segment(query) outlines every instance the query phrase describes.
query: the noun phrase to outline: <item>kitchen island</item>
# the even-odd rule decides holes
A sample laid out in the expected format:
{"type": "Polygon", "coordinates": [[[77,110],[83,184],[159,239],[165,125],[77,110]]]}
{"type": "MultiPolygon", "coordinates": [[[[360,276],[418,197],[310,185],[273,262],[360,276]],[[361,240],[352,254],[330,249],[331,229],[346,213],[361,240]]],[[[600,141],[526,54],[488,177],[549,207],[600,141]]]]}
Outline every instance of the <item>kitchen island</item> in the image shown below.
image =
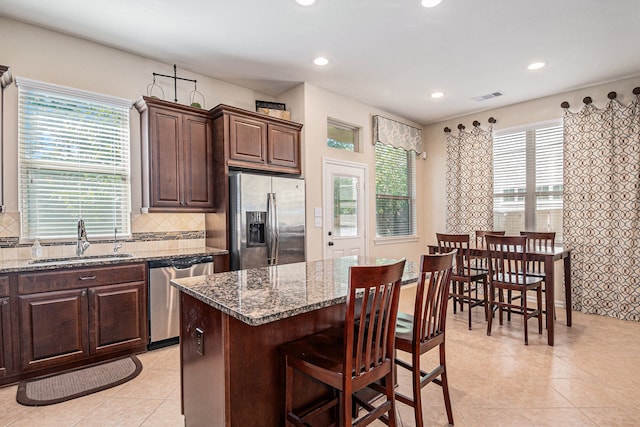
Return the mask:
{"type": "MultiPolygon", "coordinates": [[[[180,335],[182,408],[187,426],[284,426],[284,372],[278,347],[282,344],[323,330],[341,323],[344,319],[349,267],[353,265],[385,264],[394,261],[390,259],[354,256],[329,260],[305,262],[237,271],[175,280],[171,283],[180,289],[181,331],[180,335]]],[[[303,378],[297,378],[302,384],[296,387],[296,403],[303,405],[324,391],[320,385],[303,378]]],[[[415,263],[407,262],[402,284],[417,282],[418,275],[415,263]]]]}

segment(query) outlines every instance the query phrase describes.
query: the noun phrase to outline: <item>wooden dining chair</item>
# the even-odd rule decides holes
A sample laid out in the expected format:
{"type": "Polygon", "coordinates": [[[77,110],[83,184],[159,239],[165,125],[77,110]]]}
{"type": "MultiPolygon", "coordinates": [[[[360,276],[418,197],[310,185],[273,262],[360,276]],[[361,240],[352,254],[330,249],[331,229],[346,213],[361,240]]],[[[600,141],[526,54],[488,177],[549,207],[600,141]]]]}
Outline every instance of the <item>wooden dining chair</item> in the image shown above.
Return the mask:
{"type": "MultiPolygon", "coordinates": [[[[554,250],[556,233],[554,232],[542,232],[520,231],[520,236],[528,236],[527,246],[527,250],[535,252],[550,251],[554,250]]],[[[542,290],[543,294],[546,293],[546,287],[544,281],[546,275],[545,270],[544,261],[540,261],[528,260],[528,274],[543,278],[543,283],[542,290]]],[[[547,315],[546,310],[542,310],[544,314],[547,315]]],[[[555,307],[554,309],[554,319],[555,317],[555,307]]]]}
{"type": "Polygon", "coordinates": [[[514,311],[523,315],[525,345],[528,345],[528,320],[533,317],[537,317],[539,334],[542,333],[542,297],[541,286],[542,278],[527,274],[527,236],[505,236],[487,235],[486,238],[489,255],[489,299],[490,315],[488,316],[487,335],[491,335],[493,314],[495,310],[499,310],[500,325],[503,321],[502,311],[506,309],[510,313],[514,311]],[[535,290],[537,299],[537,308],[528,307],[526,293],[531,290],[535,290]],[[509,297],[505,302],[501,290],[520,292],[520,298],[513,300],[509,297]],[[496,301],[496,290],[500,291],[500,298],[496,301]],[[517,300],[521,304],[515,304],[517,300]]]}
{"type": "Polygon", "coordinates": [[[399,313],[395,344],[397,350],[411,354],[411,363],[396,357],[395,364],[410,371],[412,380],[412,397],[396,392],[396,400],[414,408],[415,426],[423,427],[423,420],[421,396],[421,389],[432,382],[441,386],[443,391],[445,406],[449,424],[454,424],[447,377],[445,350],[445,339],[448,296],[455,252],[440,254],[422,255],[421,259],[419,280],[417,288],[413,314],[399,313]],[[421,356],[434,348],[439,348],[439,364],[429,372],[421,370],[421,356]]]}
{"type": "Polygon", "coordinates": [[[440,253],[445,253],[456,249],[456,260],[452,275],[452,289],[450,296],[453,300],[453,312],[456,313],[456,306],[459,306],[463,312],[465,303],[468,307],[468,329],[472,330],[472,308],[478,306],[483,306],[486,320],[488,315],[487,294],[487,281],[488,271],[479,266],[472,264],[475,259],[471,257],[470,250],[470,236],[467,234],[452,234],[436,233],[440,253]],[[479,291],[479,286],[482,287],[480,295],[479,291]]]}
{"type": "Polygon", "coordinates": [[[344,326],[331,328],[323,332],[308,336],[296,341],[284,344],[280,348],[284,356],[286,370],[285,417],[287,425],[310,426],[318,414],[332,409],[337,411],[337,426],[351,426],[354,421],[359,425],[366,425],[386,415],[389,426],[396,426],[393,368],[395,348],[395,337],[400,287],[405,263],[404,259],[392,264],[368,266],[351,266],[349,272],[349,285],[344,326]],[[305,408],[294,408],[294,371],[300,372],[331,387],[334,392],[330,397],[305,408]],[[384,401],[371,408],[357,420],[353,420],[353,394],[379,381],[384,384],[384,401]]]}
{"type": "Polygon", "coordinates": [[[487,234],[491,234],[504,236],[506,232],[505,231],[483,230],[475,230],[474,235],[475,233],[475,237],[476,247],[482,247],[486,246],[486,239],[485,239],[487,234]]]}

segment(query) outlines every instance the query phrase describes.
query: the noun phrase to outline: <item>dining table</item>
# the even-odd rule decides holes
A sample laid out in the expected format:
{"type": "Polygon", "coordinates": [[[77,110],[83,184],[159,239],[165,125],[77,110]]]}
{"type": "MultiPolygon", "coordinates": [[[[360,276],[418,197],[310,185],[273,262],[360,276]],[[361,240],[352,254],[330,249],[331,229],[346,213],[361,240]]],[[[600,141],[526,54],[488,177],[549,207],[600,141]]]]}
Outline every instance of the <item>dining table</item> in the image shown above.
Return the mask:
{"type": "MultiPolygon", "coordinates": [[[[555,262],[563,259],[564,273],[565,309],[566,309],[566,323],[568,327],[572,327],[571,304],[571,248],[560,246],[556,246],[552,249],[542,250],[527,250],[527,261],[539,261],[544,263],[545,279],[545,301],[547,337],[547,342],[549,346],[553,346],[555,342],[555,318],[554,314],[555,302],[555,262]]],[[[486,245],[475,245],[472,241],[470,244],[470,255],[474,257],[489,257],[489,252],[486,245]]],[[[428,244],[429,253],[438,253],[438,244],[428,244]]]]}

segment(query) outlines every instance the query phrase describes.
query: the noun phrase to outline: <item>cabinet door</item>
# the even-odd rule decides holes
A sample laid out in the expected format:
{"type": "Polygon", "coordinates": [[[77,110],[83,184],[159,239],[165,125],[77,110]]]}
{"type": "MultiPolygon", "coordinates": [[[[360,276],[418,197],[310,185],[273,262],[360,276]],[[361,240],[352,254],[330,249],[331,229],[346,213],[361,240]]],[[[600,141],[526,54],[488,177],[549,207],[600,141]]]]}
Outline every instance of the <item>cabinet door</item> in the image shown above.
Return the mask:
{"type": "Polygon", "coordinates": [[[294,172],[300,173],[300,151],[299,131],[283,126],[272,124],[268,124],[268,164],[280,166],[294,169],[294,172]]]}
{"type": "Polygon", "coordinates": [[[184,115],[183,125],[184,139],[184,201],[186,206],[202,208],[214,208],[213,178],[213,145],[211,125],[210,119],[203,117],[184,115]]]}
{"type": "Polygon", "coordinates": [[[117,351],[148,344],[146,294],[146,282],[136,282],[89,288],[90,334],[90,343],[91,353],[98,354],[111,353],[117,351]]]}
{"type": "Polygon", "coordinates": [[[89,352],[88,339],[88,321],[87,298],[85,288],[65,291],[56,291],[19,296],[19,319],[22,367],[25,372],[80,360],[88,356],[89,352]]]}
{"type": "Polygon", "coordinates": [[[167,110],[149,108],[149,135],[150,179],[150,204],[154,207],[178,207],[183,205],[182,190],[182,151],[180,142],[182,138],[182,114],[167,110]]]}
{"type": "Polygon", "coordinates": [[[267,126],[265,122],[229,114],[229,159],[244,162],[259,163],[266,164],[267,154],[267,126]]]}

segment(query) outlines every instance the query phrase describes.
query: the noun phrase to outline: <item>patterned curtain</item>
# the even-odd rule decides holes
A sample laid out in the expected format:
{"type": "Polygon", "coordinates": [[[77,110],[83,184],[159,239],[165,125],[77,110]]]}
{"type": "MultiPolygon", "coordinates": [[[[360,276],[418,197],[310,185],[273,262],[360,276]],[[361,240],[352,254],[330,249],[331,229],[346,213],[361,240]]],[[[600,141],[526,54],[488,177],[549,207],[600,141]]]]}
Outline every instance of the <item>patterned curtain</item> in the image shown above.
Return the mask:
{"type": "Polygon", "coordinates": [[[493,218],[493,148],[492,125],[486,130],[482,130],[474,121],[474,129],[469,132],[465,131],[463,126],[459,126],[460,131],[457,136],[447,131],[447,206],[446,225],[448,233],[469,233],[473,235],[475,230],[492,230],[494,225],[493,218]]]}
{"type": "Polygon", "coordinates": [[[590,103],[590,98],[584,99],[589,103],[576,113],[566,110],[564,122],[564,195],[563,222],[564,244],[572,249],[572,309],[627,320],[640,320],[640,150],[640,127],[639,96],[628,106],[622,105],[617,99],[613,98],[605,108],[599,109],[590,103]]]}

